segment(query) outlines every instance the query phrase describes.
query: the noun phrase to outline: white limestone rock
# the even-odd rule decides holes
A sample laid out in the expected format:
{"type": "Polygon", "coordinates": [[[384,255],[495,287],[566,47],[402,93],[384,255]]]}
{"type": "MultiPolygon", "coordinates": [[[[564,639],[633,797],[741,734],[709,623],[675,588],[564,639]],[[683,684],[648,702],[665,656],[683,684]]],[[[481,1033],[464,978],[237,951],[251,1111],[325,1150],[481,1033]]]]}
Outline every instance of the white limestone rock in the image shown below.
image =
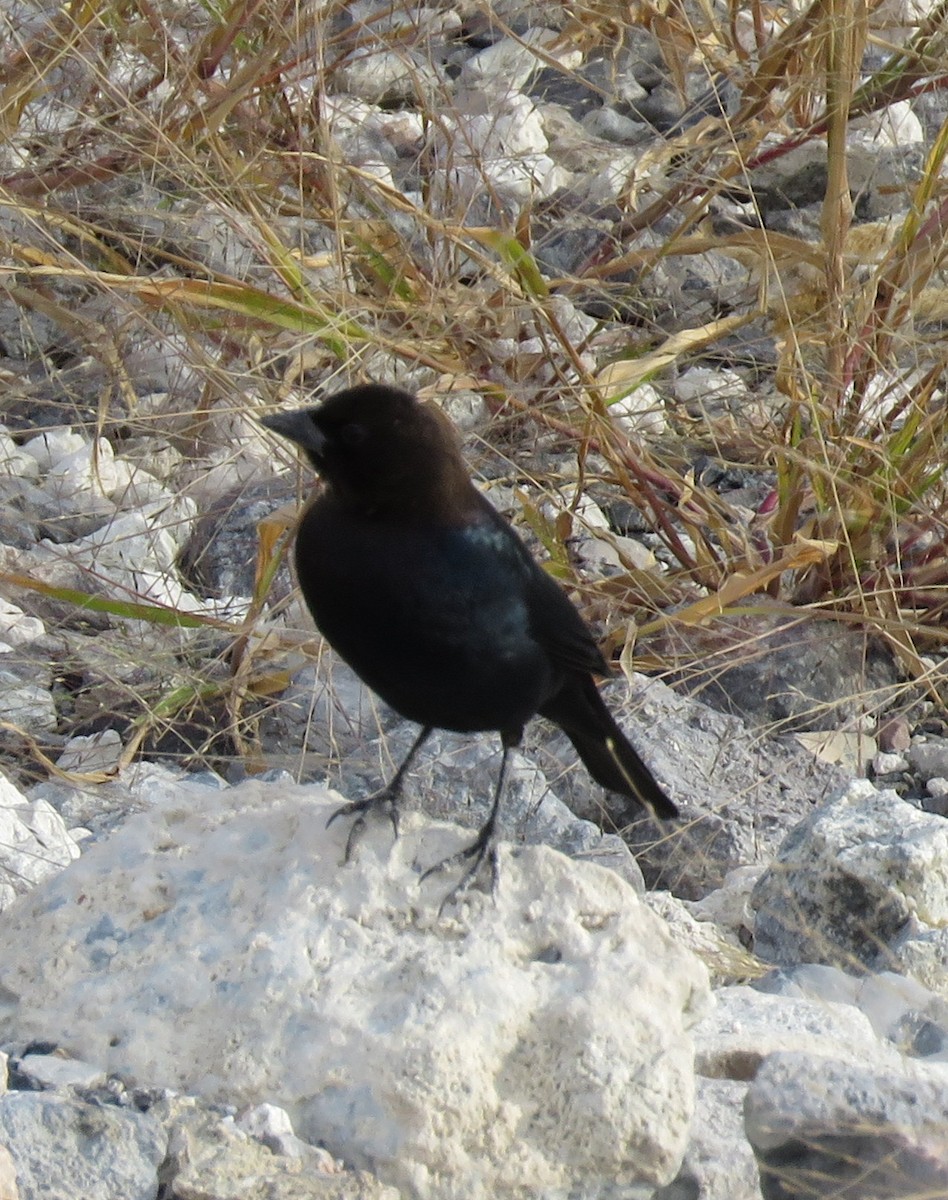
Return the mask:
{"type": "Polygon", "coordinates": [[[907,1061],[895,1069],[868,1059],[861,1063],[783,1052],[769,1057],[750,1085],[744,1107],[746,1132],[757,1156],[765,1196],[846,1196],[884,1200],[944,1196],[948,1190],[948,1067],[945,1063],[919,1064],[907,1061]]]}
{"type": "Polygon", "coordinates": [[[21,1200],[20,1193],[17,1183],[17,1177],[15,1164],[9,1150],[4,1146],[0,1144],[0,1200],[21,1200]]]}
{"type": "Polygon", "coordinates": [[[824,1056],[857,1062],[872,1061],[880,1065],[896,1065],[902,1061],[897,1050],[877,1037],[868,1018],[856,1008],[847,1004],[770,994],[745,986],[719,988],[715,993],[716,1005],[695,1030],[696,1068],[703,1077],[745,1080],[753,1078],[768,1055],[784,1051],[802,1051],[813,1057],[824,1056]]]}
{"type": "Polygon", "coordinates": [[[72,737],[65,743],[55,765],[63,772],[107,772],[116,770],[121,759],[123,748],[121,737],[116,729],[105,729],[90,735],[72,737]]]}
{"type": "Polygon", "coordinates": [[[85,1088],[93,1088],[103,1086],[106,1082],[105,1072],[99,1066],[56,1054],[25,1054],[17,1062],[18,1074],[31,1081],[35,1090],[64,1089],[68,1087],[85,1088]]]}
{"type": "Polygon", "coordinates": [[[42,621],[25,613],[21,608],[0,596],[0,639],[10,647],[24,645],[45,635],[46,631],[42,621]]]}
{"type": "Polygon", "coordinates": [[[21,477],[29,479],[37,479],[39,472],[38,465],[34,457],[17,445],[13,438],[4,428],[0,426],[0,478],[7,476],[21,477]]]}
{"type": "Polygon", "coordinates": [[[667,430],[667,422],[665,412],[665,401],[658,389],[648,383],[643,383],[620,396],[609,404],[610,415],[617,423],[623,431],[634,436],[661,437],[667,430]]]}
{"type": "Polygon", "coordinates": [[[582,52],[566,45],[557,30],[536,26],[517,37],[505,37],[478,52],[463,64],[460,79],[464,87],[499,86],[510,91],[526,88],[535,73],[555,62],[568,72],[582,66],[582,52]]]}
{"type": "Polygon", "coordinates": [[[0,774],[0,912],[12,904],[17,896],[60,870],[79,855],[79,850],[61,818],[44,799],[29,800],[7,779],[0,774]]]}
{"type": "Polygon", "coordinates": [[[854,780],[842,796],[819,809],[793,829],[779,849],[776,860],[755,884],[751,903],[756,912],[754,950],[759,956],[774,963],[824,962],[850,970],[856,964],[892,966],[888,949],[912,920],[933,929],[948,925],[948,823],[942,817],[921,811],[891,791],[879,791],[866,780],[854,780]]]}
{"type": "Polygon", "coordinates": [[[208,607],[184,587],[177,569],[178,544],[172,531],[162,518],[162,513],[134,510],[124,515],[117,516],[89,535],[63,546],[52,548],[53,552],[93,571],[99,583],[118,599],[151,602],[188,612],[203,611],[208,607]]]}
{"type": "Polygon", "coordinates": [[[127,484],[129,471],[127,464],[117,462],[111,445],[104,437],[86,441],[77,449],[60,457],[51,463],[45,482],[46,489],[66,506],[85,513],[105,513],[114,508],[109,496],[127,484]]]}
{"type": "Polygon", "coordinates": [[[0,1011],[0,1035],[43,1036],[125,1078],[239,1104],[276,1103],[286,1108],[300,1135],[417,1198],[523,1197],[616,1186],[657,1188],[676,1175],[686,1145],[694,1088],[691,1028],[707,1003],[707,973],[692,953],[675,945],[665,926],[613,872],[537,847],[502,851],[496,900],[476,890],[437,916],[455,873],[418,884],[417,872],[469,841],[471,833],[409,817],[394,848],[388,823],[373,820],[351,864],[340,869],[348,822],[324,825],[338,798],[319,789],[249,783],[185,804],[166,804],[130,819],[111,840],[93,847],[71,869],[15,906],[0,925],[0,994],[16,997],[0,1011]]]}
{"type": "Polygon", "coordinates": [[[434,142],[434,167],[432,173],[432,202],[450,212],[456,207],[480,220],[478,205],[484,204],[489,189],[496,189],[498,199],[512,206],[512,211],[528,199],[547,197],[568,182],[569,174],[553,161],[548,153],[549,145],[539,110],[529,98],[516,92],[489,100],[477,90],[458,98],[457,109],[442,116],[434,142]]]}
{"type": "Polygon", "coordinates": [[[40,470],[46,472],[54,465],[68,456],[80,452],[87,443],[85,438],[68,427],[55,427],[46,430],[25,442],[21,449],[35,460],[40,470]]]}
{"type": "Polygon", "coordinates": [[[50,1093],[9,1091],[0,1101],[0,1143],[9,1149],[17,1171],[20,1200],[91,1200],[153,1200],[158,1192],[158,1170],[164,1160],[166,1141],[160,1124],[148,1115],[112,1107],[87,1104],[50,1093]]]}
{"type": "Polygon", "coordinates": [[[760,1179],[755,1157],[745,1135],[742,1109],[747,1089],[747,1084],[735,1081],[699,1078],[689,1146],[679,1175],[673,1183],[655,1194],[652,1200],[761,1200],[760,1179]]]}
{"type": "Polygon", "coordinates": [[[162,1169],[166,1193],[178,1200],[348,1200],[402,1200],[397,1190],[385,1186],[365,1172],[351,1172],[319,1148],[300,1143],[297,1154],[284,1154],[268,1138],[242,1128],[240,1121],[204,1110],[189,1097],[175,1097],[160,1101],[152,1111],[169,1129],[168,1155],[162,1169]]]}
{"type": "MultiPolygon", "coordinates": [[[[31,733],[55,731],[59,720],[54,699],[49,689],[42,682],[21,678],[14,672],[0,669],[0,722],[5,722],[31,733]]],[[[9,648],[2,653],[9,653],[12,648],[8,643],[2,643],[9,648]]]]}

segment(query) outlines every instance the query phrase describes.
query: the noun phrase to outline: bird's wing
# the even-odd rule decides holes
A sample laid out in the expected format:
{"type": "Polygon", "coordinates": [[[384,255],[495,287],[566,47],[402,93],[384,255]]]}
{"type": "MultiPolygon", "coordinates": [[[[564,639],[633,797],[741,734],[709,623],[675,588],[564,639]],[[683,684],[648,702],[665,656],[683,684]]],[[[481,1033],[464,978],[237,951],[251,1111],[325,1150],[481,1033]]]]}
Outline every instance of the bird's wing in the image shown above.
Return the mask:
{"type": "Polygon", "coordinates": [[[561,586],[531,559],[532,568],[528,597],[531,626],[537,639],[557,665],[564,669],[607,676],[612,673],[591,632],[561,586]]]}
{"type": "Polygon", "coordinates": [[[496,542],[493,552],[502,554],[511,564],[515,563],[533,637],[561,670],[609,676],[612,672],[588,627],[560,584],[538,564],[518,534],[480,493],[475,493],[481,520],[492,525],[496,542]]]}

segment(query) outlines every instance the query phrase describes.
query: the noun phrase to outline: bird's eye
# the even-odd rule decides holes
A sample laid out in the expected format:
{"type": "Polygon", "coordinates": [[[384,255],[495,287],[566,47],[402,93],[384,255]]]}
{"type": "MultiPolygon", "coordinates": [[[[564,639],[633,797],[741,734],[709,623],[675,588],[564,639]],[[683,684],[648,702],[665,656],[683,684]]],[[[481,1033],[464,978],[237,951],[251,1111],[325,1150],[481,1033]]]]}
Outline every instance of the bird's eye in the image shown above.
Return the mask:
{"type": "Polygon", "coordinates": [[[354,448],[359,446],[366,440],[367,432],[365,426],[357,423],[350,423],[345,425],[340,429],[339,434],[340,440],[348,447],[354,448]]]}

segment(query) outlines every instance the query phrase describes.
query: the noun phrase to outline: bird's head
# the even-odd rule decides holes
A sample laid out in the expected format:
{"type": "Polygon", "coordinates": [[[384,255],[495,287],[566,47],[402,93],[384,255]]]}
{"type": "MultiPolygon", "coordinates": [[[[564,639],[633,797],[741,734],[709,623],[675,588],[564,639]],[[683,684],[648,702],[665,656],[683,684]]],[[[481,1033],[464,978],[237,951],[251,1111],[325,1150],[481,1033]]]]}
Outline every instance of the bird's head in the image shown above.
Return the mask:
{"type": "Polygon", "coordinates": [[[367,510],[406,510],[451,504],[453,497],[465,495],[471,484],[452,424],[434,405],[422,404],[409,393],[383,385],[369,384],[340,391],[316,407],[273,414],[260,419],[262,424],[299,445],[328,486],[342,498],[367,510]]]}

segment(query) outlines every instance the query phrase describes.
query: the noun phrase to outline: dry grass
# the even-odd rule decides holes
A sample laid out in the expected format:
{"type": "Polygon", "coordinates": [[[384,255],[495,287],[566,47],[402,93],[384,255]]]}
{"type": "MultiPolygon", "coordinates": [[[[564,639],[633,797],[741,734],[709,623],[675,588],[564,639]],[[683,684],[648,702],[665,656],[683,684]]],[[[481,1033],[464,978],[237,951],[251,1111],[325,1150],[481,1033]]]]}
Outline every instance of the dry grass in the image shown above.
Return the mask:
{"type": "MultiPolygon", "coordinates": [[[[660,668],[646,637],[671,627],[710,623],[763,594],[790,619],[805,610],[878,634],[892,646],[907,678],[942,699],[926,655],[942,651],[948,562],[945,555],[944,253],[946,129],[937,131],[914,190],[896,220],[856,224],[848,175],[850,123],[946,84],[944,4],[899,45],[873,12],[838,1],[791,10],[760,3],[723,12],[704,5],[597,4],[559,14],[558,40],[541,55],[556,70],[570,48],[616,56],[637,23],[658,36],[670,78],[683,88],[697,65],[714,85],[726,76],[738,97],[727,116],[713,113],[651,145],[623,182],[620,245],[565,278],[544,277],[533,249],[540,208],[498,196],[484,175],[481,208],[439,163],[473,165],[454,122],[451,95],[424,61],[431,51],[407,5],[360,24],[339,0],[307,6],[297,2],[197,7],[76,3],[6,34],[0,66],[0,123],[6,142],[0,177],[0,289],[21,320],[22,354],[29,358],[34,321],[57,327],[72,359],[88,357],[103,371],[97,425],[125,436],[158,432],[201,462],[229,427],[238,460],[248,415],[318,382],[328,388],[378,374],[438,393],[458,382],[483,394],[505,439],[548,433],[575,450],[580,480],[604,478],[642,511],[662,550],[664,573],[633,568],[600,584],[571,580],[630,661],[660,668]],[[658,441],[628,436],[610,416],[611,406],[641,384],[684,368],[753,320],[777,340],[772,397],[754,419],[668,411],[668,434],[658,441]],[[561,296],[598,296],[606,307],[622,305],[666,260],[719,255],[741,268],[750,302],[698,324],[679,313],[673,329],[609,321],[579,345],[564,326],[561,296]],[[406,63],[399,107],[423,128],[410,191],[392,186],[379,163],[344,155],[340,138],[347,74],[364,54],[386,50],[406,63]],[[819,232],[811,238],[768,230],[755,221],[755,188],[762,169],[812,142],[826,146],[827,183],[819,232]],[[773,471],[773,490],[751,514],[696,481],[690,466],[698,452],[773,471]],[[157,407],[142,400],[129,349],[142,344],[169,347],[189,364],[189,381],[157,407]],[[742,195],[748,219],[739,229],[715,225],[717,203],[742,195]],[[884,61],[867,79],[859,74],[867,47],[884,61]]],[[[236,627],[237,653],[220,657],[215,685],[241,752],[251,752],[241,718],[248,695],[277,692],[282,678],[256,636],[271,570],[267,544],[255,602],[236,627]]],[[[181,660],[173,689],[138,693],[146,722],[169,719],[207,695],[205,668],[180,682],[181,660]]],[[[560,574],[570,573],[569,520],[539,528],[560,574]]],[[[118,617],[142,597],[97,601],[118,617]]],[[[169,619],[146,601],[145,620],[169,619]]],[[[674,665],[700,675],[702,662],[674,665]]]]}

